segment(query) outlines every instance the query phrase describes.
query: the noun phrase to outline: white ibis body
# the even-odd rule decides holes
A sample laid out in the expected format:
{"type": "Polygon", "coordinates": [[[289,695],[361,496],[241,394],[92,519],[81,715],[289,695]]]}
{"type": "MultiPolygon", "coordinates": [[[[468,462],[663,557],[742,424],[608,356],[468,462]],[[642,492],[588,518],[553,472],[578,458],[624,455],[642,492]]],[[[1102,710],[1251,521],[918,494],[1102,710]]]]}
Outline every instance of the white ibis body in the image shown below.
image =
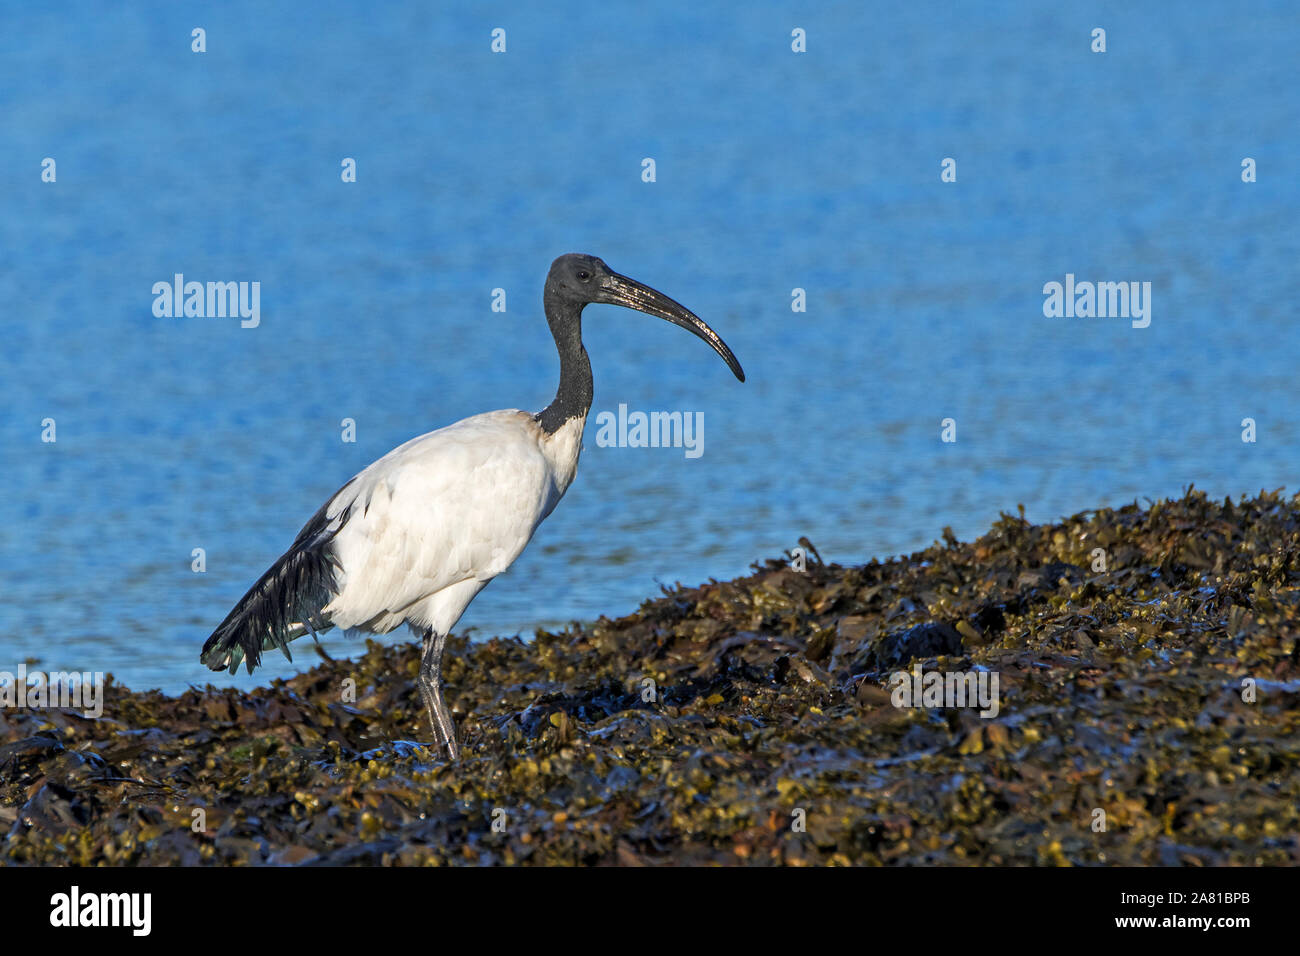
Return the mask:
{"type": "Polygon", "coordinates": [[[668,296],[610,270],[600,258],[570,253],[554,260],[544,288],[544,308],[560,357],[560,382],[554,402],[538,414],[512,409],[479,414],[408,441],[367,467],[336,492],[307,523],[289,548],[242,598],[204,644],[200,660],[214,670],[236,671],[242,661],[251,674],[265,649],[280,647],[287,657],[290,640],[338,627],[350,633],[384,634],[405,622],[424,642],[417,684],[436,737],[453,760],[459,756],[455,727],[442,695],[440,669],[445,638],[478,592],[512,564],[573,482],[593,393],[590,365],[581,338],[581,312],[588,303],[617,304],[659,317],[690,330],[710,344],[742,382],[745,376],[733,353],[707,324],[668,296]]]}

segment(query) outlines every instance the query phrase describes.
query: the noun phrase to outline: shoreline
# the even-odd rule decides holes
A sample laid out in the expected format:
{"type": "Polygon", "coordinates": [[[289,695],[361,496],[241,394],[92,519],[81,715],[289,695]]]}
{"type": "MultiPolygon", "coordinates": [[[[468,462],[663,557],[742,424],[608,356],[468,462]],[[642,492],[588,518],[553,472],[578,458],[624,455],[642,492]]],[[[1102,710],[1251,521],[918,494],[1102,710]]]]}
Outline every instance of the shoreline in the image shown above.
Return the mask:
{"type": "Polygon", "coordinates": [[[1190,490],[1182,499],[1087,512],[1040,526],[1006,514],[976,541],[961,543],[948,532],[923,552],[859,566],[821,565],[810,546],[803,572],[771,559],[749,576],[671,591],[627,616],[520,638],[449,639],[445,692],[462,732],[463,761],[452,766],[409,743],[431,739],[414,685],[418,649],[412,642],[375,643],[355,660],[333,660],[251,692],[209,686],[172,695],[108,685],[99,721],[62,711],[0,710],[0,863],[13,864],[894,864],[1251,865],[1300,863],[1300,499],[1269,493],[1224,503],[1190,490]]]}

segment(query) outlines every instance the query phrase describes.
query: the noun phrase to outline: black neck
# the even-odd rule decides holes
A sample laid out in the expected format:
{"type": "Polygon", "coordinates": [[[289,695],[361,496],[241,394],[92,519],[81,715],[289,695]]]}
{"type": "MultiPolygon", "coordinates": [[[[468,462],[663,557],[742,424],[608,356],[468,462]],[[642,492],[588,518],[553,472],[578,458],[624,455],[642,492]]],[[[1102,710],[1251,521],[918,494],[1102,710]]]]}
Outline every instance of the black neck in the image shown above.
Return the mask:
{"type": "Polygon", "coordinates": [[[575,418],[584,418],[590,409],[593,398],[593,381],[588,356],[581,340],[581,306],[555,300],[548,287],[545,297],[546,312],[560,359],[560,381],[554,401],[536,417],[546,434],[554,434],[567,422],[575,418]]]}

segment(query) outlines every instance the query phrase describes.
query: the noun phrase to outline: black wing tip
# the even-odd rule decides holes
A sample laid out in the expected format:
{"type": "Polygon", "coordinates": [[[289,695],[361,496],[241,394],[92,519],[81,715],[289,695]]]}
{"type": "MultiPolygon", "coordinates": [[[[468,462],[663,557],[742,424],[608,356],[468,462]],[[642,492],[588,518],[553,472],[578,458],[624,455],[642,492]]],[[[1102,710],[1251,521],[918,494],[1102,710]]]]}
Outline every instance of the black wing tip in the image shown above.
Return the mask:
{"type": "Polygon", "coordinates": [[[199,661],[214,671],[229,670],[233,676],[243,662],[249,674],[261,664],[262,650],[277,646],[292,663],[288,642],[301,634],[289,635],[291,628],[300,622],[311,634],[329,629],[331,625],[321,614],[336,589],[335,572],[339,565],[332,548],[333,537],[346,521],[351,511],[350,504],[331,519],[329,515],[330,504],[354,482],[355,477],[343,485],[316,513],[300,531],[289,550],[272,564],[230,612],[205,643],[199,661]]]}
{"type": "Polygon", "coordinates": [[[200,662],[215,672],[227,671],[232,675],[237,674],[240,663],[246,664],[247,673],[251,674],[256,666],[260,666],[260,648],[254,649],[237,638],[225,622],[208,638],[200,654],[200,662]]]}
{"type": "Polygon", "coordinates": [[[323,542],[321,547],[309,549],[292,549],[272,566],[245,595],[206,641],[200,654],[200,661],[214,671],[229,670],[233,676],[243,662],[250,674],[262,663],[262,651],[275,647],[292,663],[289,642],[302,634],[290,634],[296,624],[305,623],[304,634],[330,629],[329,621],[321,616],[322,609],[331,600],[334,587],[334,564],[323,542]]]}

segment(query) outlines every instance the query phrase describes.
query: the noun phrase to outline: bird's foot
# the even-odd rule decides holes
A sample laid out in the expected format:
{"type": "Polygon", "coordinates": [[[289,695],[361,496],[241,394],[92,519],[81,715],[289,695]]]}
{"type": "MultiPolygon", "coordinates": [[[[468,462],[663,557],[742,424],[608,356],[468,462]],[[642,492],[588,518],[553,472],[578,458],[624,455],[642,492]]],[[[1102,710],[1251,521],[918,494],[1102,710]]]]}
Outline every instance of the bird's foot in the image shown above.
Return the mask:
{"type": "Polygon", "coordinates": [[[426,742],[411,740],[391,740],[389,746],[394,756],[400,758],[413,758],[424,763],[432,763],[448,759],[447,749],[440,741],[436,740],[426,742]]]}

